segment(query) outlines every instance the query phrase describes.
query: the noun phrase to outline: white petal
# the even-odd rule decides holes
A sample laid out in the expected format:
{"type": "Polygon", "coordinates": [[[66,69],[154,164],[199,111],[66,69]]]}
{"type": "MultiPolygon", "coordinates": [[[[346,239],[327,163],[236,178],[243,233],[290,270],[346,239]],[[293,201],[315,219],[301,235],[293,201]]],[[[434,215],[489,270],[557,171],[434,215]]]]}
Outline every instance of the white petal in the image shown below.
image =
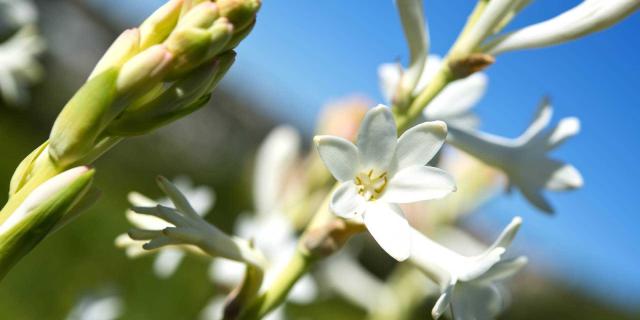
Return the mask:
{"type": "Polygon", "coordinates": [[[506,227],[489,249],[490,250],[497,248],[504,248],[504,249],[508,248],[515,237],[522,223],[522,218],[518,216],[513,218],[509,225],[506,227]]]}
{"type": "Polygon", "coordinates": [[[536,113],[533,120],[526,131],[519,137],[517,139],[520,143],[524,143],[532,139],[536,136],[541,133],[544,128],[548,126],[552,117],[553,113],[553,109],[548,99],[545,98],[540,104],[536,113]]]}
{"type": "Polygon", "coordinates": [[[381,201],[377,201],[372,203],[368,204],[363,216],[366,227],[376,241],[390,256],[399,261],[405,260],[409,257],[411,250],[411,239],[410,235],[411,229],[400,208],[396,205],[390,204],[381,201]]]}
{"type": "Polygon", "coordinates": [[[606,28],[625,18],[640,7],[640,2],[633,0],[623,0],[619,1],[584,1],[573,8],[553,18],[524,28],[497,38],[488,45],[489,53],[495,55],[502,52],[522,49],[543,47],[569,41],[606,28]]]}
{"type": "Polygon", "coordinates": [[[488,283],[505,279],[512,276],[519,271],[526,265],[528,261],[526,257],[522,256],[517,258],[506,260],[501,261],[495,264],[494,266],[481,276],[474,280],[477,282],[482,283],[488,283]]]}
{"type": "Polygon", "coordinates": [[[141,214],[136,213],[131,210],[127,210],[125,214],[128,221],[135,226],[142,229],[155,230],[161,230],[168,227],[172,226],[171,224],[157,217],[151,215],[141,214]]]}
{"type": "Polygon", "coordinates": [[[351,180],[355,177],[358,167],[358,150],[355,145],[343,138],[331,136],[316,136],[314,139],[315,144],[321,158],[327,168],[338,181],[347,181],[351,180]]]}
{"type": "Polygon", "coordinates": [[[153,268],[156,275],[161,278],[167,278],[174,274],[182,259],[185,253],[178,249],[169,247],[161,250],[158,254],[154,262],[153,268]]]}
{"type": "Polygon", "coordinates": [[[545,186],[547,189],[555,191],[561,191],[572,190],[583,186],[583,179],[579,171],[571,165],[565,164],[554,171],[552,175],[548,180],[545,186]]]}
{"type": "Polygon", "coordinates": [[[258,213],[262,214],[271,210],[275,207],[285,182],[286,174],[294,164],[298,156],[301,138],[297,131],[293,128],[288,126],[280,126],[272,130],[261,145],[257,153],[254,175],[253,195],[256,209],[258,213]]]}
{"type": "Polygon", "coordinates": [[[214,283],[232,287],[238,285],[242,280],[244,276],[245,267],[242,263],[226,259],[214,259],[210,265],[209,270],[209,277],[214,283]]]}
{"type": "Polygon", "coordinates": [[[554,213],[554,209],[542,194],[540,190],[531,187],[526,185],[517,185],[519,189],[525,198],[533,205],[537,208],[546,213],[550,214],[554,213]]]}
{"type": "Polygon", "coordinates": [[[318,290],[317,286],[313,278],[309,275],[305,275],[297,282],[296,282],[289,295],[288,299],[295,303],[306,304],[313,302],[317,296],[318,290]]]}
{"type": "Polygon", "coordinates": [[[431,101],[424,111],[425,117],[430,120],[443,120],[447,121],[464,114],[477,104],[477,103],[484,95],[487,87],[488,77],[482,73],[476,73],[468,77],[453,82],[431,101]]]}
{"type": "Polygon", "coordinates": [[[388,63],[378,66],[378,75],[380,83],[380,87],[383,97],[387,103],[393,103],[394,96],[398,89],[400,83],[400,79],[402,74],[402,68],[399,64],[395,63],[388,63]]]}
{"type": "Polygon", "coordinates": [[[410,94],[415,88],[419,80],[427,59],[429,40],[424,17],[423,0],[396,0],[396,5],[398,9],[401,19],[405,36],[407,40],[410,51],[410,63],[408,68],[401,78],[403,88],[410,94]]]}
{"type": "Polygon", "coordinates": [[[456,186],[453,177],[443,170],[437,168],[424,166],[414,166],[401,170],[392,177],[386,190],[382,197],[383,200],[393,203],[410,203],[414,202],[441,198],[456,190],[456,186]]]}
{"type": "Polygon", "coordinates": [[[448,126],[447,142],[458,149],[467,153],[488,165],[501,168],[512,162],[513,152],[516,145],[512,140],[478,131],[473,131],[452,126],[448,126]]]}
{"type": "Polygon", "coordinates": [[[352,180],[341,184],[334,192],[331,199],[330,206],[331,211],[341,217],[348,219],[352,219],[363,212],[365,208],[365,200],[358,193],[355,185],[352,180]]]}
{"type": "Polygon", "coordinates": [[[504,303],[499,291],[495,285],[480,285],[473,282],[471,283],[459,283],[455,288],[453,292],[452,302],[453,312],[456,320],[477,319],[487,320],[495,318],[503,308],[504,303]]]}
{"type": "Polygon", "coordinates": [[[197,214],[201,216],[206,216],[213,207],[216,200],[216,195],[213,189],[204,185],[196,187],[191,179],[188,176],[182,175],[174,178],[173,183],[184,195],[197,214]]]}
{"type": "Polygon", "coordinates": [[[557,148],[562,144],[568,139],[574,136],[579,133],[580,129],[580,122],[578,118],[573,117],[562,119],[554,129],[550,131],[549,136],[547,140],[547,150],[551,150],[557,148]]]}
{"type": "Polygon", "coordinates": [[[412,166],[422,166],[426,164],[435,156],[442,146],[445,140],[447,133],[447,127],[445,123],[441,121],[434,121],[432,122],[426,122],[415,126],[405,132],[398,140],[396,152],[399,163],[398,166],[400,169],[412,166]]]}
{"type": "Polygon", "coordinates": [[[435,304],[431,312],[432,318],[436,319],[440,318],[448,309],[452,299],[453,290],[455,283],[447,286],[438,299],[435,304]]]}
{"type": "Polygon", "coordinates": [[[428,84],[434,77],[442,66],[442,60],[440,56],[436,55],[428,55],[427,62],[422,73],[418,84],[415,91],[414,90],[414,95],[418,95],[422,91],[425,89],[428,84]]]}
{"type": "Polygon", "coordinates": [[[368,111],[363,120],[358,133],[357,142],[357,146],[360,158],[360,162],[364,169],[373,169],[386,170],[394,159],[397,141],[397,130],[393,116],[389,108],[383,105],[380,105],[368,111]]]}

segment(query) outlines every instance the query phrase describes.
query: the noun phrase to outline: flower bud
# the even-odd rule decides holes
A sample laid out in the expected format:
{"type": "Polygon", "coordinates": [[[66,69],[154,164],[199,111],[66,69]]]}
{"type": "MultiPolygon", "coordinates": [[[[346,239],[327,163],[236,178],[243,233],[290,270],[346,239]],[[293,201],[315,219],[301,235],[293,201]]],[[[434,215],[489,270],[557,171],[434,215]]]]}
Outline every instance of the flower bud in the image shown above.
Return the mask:
{"type": "Polygon", "coordinates": [[[166,39],[173,30],[178,22],[184,1],[185,0],[171,0],[156,11],[141,24],[140,28],[140,49],[142,50],[160,43],[166,39]]]}
{"type": "Polygon", "coordinates": [[[31,173],[37,158],[41,155],[48,145],[48,140],[39,147],[34,150],[19,164],[14,173],[11,179],[10,184],[9,195],[10,197],[14,194],[18,192],[21,187],[27,182],[31,173]]]}
{"type": "Polygon", "coordinates": [[[0,224],[0,277],[4,276],[13,265],[43,239],[63,216],[82,198],[90,186],[94,175],[94,170],[83,166],[68,170],[48,180],[31,192],[23,202],[4,223],[0,224]]]}
{"type": "Polygon", "coordinates": [[[138,53],[140,40],[140,31],[137,29],[130,29],[125,31],[117,38],[97,64],[89,77],[89,79],[106,70],[113,67],[118,68],[127,62],[131,58],[138,53]]]}
{"type": "Polygon", "coordinates": [[[218,0],[216,2],[222,16],[228,18],[237,30],[240,30],[247,26],[255,19],[255,15],[261,4],[260,0],[218,0]]]}
{"type": "Polygon", "coordinates": [[[205,29],[210,27],[219,16],[219,12],[216,4],[211,2],[205,2],[198,5],[192,9],[187,12],[180,20],[175,30],[179,30],[183,28],[201,28],[205,29]]]}
{"type": "Polygon", "coordinates": [[[111,110],[116,94],[116,80],[118,76],[117,70],[109,69],[85,83],[66,105],[54,123],[50,137],[50,141],[48,150],[51,157],[56,164],[60,166],[70,165],[83,158],[88,152],[92,150],[99,135],[104,127],[117,111],[111,110]]]}
{"type": "Polygon", "coordinates": [[[162,77],[168,69],[173,58],[173,54],[162,45],[156,45],[147,49],[134,57],[124,64],[119,74],[116,85],[119,94],[126,93],[132,90],[146,91],[140,89],[140,87],[152,86],[156,84],[162,77]]]}

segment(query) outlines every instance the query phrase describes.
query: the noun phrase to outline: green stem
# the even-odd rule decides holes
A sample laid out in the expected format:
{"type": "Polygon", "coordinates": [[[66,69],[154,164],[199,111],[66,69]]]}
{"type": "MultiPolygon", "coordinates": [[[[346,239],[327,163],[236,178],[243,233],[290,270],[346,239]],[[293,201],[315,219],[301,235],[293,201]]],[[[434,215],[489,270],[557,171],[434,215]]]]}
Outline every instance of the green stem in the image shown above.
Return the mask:
{"type": "Polygon", "coordinates": [[[266,292],[261,295],[249,305],[247,309],[243,312],[239,318],[243,320],[258,319],[263,317],[278,306],[283,303],[287,295],[295,283],[304,275],[315,260],[313,257],[300,248],[297,249],[295,254],[288,263],[287,268],[282,271],[279,276],[266,292]]]}

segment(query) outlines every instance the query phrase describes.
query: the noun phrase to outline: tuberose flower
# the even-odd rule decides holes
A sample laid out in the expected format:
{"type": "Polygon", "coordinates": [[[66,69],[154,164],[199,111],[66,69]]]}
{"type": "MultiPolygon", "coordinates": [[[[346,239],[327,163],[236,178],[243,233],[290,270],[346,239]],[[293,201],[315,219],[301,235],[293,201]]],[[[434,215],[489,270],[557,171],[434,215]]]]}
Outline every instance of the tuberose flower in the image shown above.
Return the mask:
{"type": "MultiPolygon", "coordinates": [[[[444,121],[449,125],[455,125],[461,127],[477,127],[478,120],[471,110],[484,95],[488,84],[488,77],[483,72],[477,72],[467,77],[451,82],[447,87],[430,102],[424,110],[424,115],[427,120],[440,120],[444,121]]],[[[392,63],[380,65],[378,70],[381,88],[383,95],[387,101],[391,101],[396,87],[402,73],[401,65],[392,63]]],[[[443,62],[439,56],[435,55],[429,55],[427,62],[421,75],[419,81],[412,94],[416,96],[426,88],[441,67],[443,62]]]]}
{"type": "Polygon", "coordinates": [[[397,129],[391,112],[386,106],[380,105],[367,112],[359,130],[356,145],[344,139],[332,136],[315,136],[314,141],[321,158],[332,175],[340,182],[338,188],[334,190],[329,208],[337,215],[343,218],[361,220],[378,243],[386,252],[399,261],[407,259],[410,252],[410,228],[398,204],[441,198],[455,190],[454,179],[446,172],[437,168],[425,166],[442,146],[447,132],[446,123],[439,121],[422,123],[406,131],[401,137],[397,138],[397,129]]]}
{"type": "MultiPolygon", "coordinates": [[[[173,183],[181,191],[197,213],[203,217],[208,213],[215,203],[215,194],[212,189],[205,186],[194,186],[192,181],[187,176],[182,176],[174,179],[173,183]]],[[[184,252],[181,248],[173,247],[162,247],[157,253],[153,266],[154,273],[161,278],[166,278],[171,276],[176,270],[184,256],[184,252]]],[[[127,220],[137,228],[152,230],[161,230],[172,226],[170,223],[154,216],[137,214],[131,210],[127,210],[126,215],[127,220]]],[[[125,248],[126,253],[129,257],[134,258],[143,254],[151,252],[143,249],[144,241],[137,241],[132,239],[126,234],[121,234],[116,239],[116,244],[120,247],[125,248]]],[[[150,207],[159,204],[166,206],[171,206],[171,200],[167,197],[156,200],[152,200],[141,194],[136,192],[131,192],[128,197],[131,204],[137,207],[150,207]]]]}
{"type": "Polygon", "coordinates": [[[581,187],[583,183],[582,176],[576,168],[569,164],[551,158],[546,154],[560,146],[569,138],[577,134],[580,128],[580,121],[574,117],[562,119],[555,127],[545,130],[550,122],[553,111],[548,101],[543,101],[533,121],[527,130],[520,137],[513,139],[509,139],[481,132],[465,130],[451,127],[449,131],[448,142],[454,146],[468,153],[487,164],[500,169],[509,177],[509,187],[514,186],[519,189],[529,202],[542,211],[552,214],[553,208],[541,193],[541,189],[556,191],[572,190],[581,187]]]}
{"type": "Polygon", "coordinates": [[[605,29],[622,20],[640,8],[640,2],[636,0],[586,0],[573,8],[553,18],[498,37],[487,44],[483,49],[487,53],[495,55],[503,52],[517,50],[549,46],[570,41],[589,34],[605,29]]]}
{"type": "Polygon", "coordinates": [[[439,244],[413,229],[411,234],[413,243],[410,260],[412,263],[441,286],[442,292],[432,311],[432,316],[436,319],[440,317],[451,308],[455,320],[473,319],[494,319],[503,308],[504,303],[502,293],[497,285],[499,281],[511,276],[520,270],[527,262],[527,258],[522,256],[510,259],[504,259],[503,256],[516,234],[521,224],[521,218],[516,216],[493,244],[481,254],[473,256],[464,256],[439,244]]]}

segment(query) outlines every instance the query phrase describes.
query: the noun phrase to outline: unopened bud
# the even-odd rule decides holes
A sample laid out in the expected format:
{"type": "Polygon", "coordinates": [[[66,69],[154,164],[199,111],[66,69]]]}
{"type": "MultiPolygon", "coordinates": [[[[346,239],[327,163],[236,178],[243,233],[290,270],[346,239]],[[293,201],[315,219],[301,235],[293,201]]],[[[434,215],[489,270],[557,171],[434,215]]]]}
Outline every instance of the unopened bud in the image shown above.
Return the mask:
{"type": "Polygon", "coordinates": [[[468,56],[463,58],[452,60],[449,65],[451,72],[455,79],[465,78],[470,75],[477,72],[481,71],[495,62],[495,58],[489,54],[477,53],[473,53],[468,56]]]}
{"type": "Polygon", "coordinates": [[[116,80],[118,76],[117,70],[109,69],[86,82],[65,106],[54,123],[50,136],[48,152],[56,164],[62,166],[70,165],[83,158],[88,152],[92,150],[103,128],[118,111],[111,110],[116,94],[116,80]]]}
{"type": "Polygon", "coordinates": [[[261,3],[259,0],[218,0],[216,2],[222,16],[227,18],[234,26],[236,30],[240,30],[251,23],[255,18],[255,16],[260,7],[261,3]]]}
{"type": "Polygon", "coordinates": [[[29,194],[22,203],[0,227],[0,279],[21,258],[25,255],[43,239],[44,239],[56,224],[84,195],[89,188],[94,175],[94,170],[84,166],[70,169],[46,181],[29,194]]]}
{"type": "Polygon", "coordinates": [[[137,29],[130,29],[125,31],[115,40],[97,64],[89,77],[89,79],[110,68],[119,68],[138,52],[140,40],[140,31],[137,29]]]}
{"type": "Polygon", "coordinates": [[[188,11],[186,15],[181,18],[175,30],[179,30],[183,28],[200,28],[205,29],[210,27],[219,16],[219,12],[216,4],[211,2],[205,2],[198,5],[189,11],[188,11]]]}
{"type": "Polygon", "coordinates": [[[170,1],[158,9],[140,25],[140,49],[142,50],[160,43],[166,39],[173,30],[178,22],[184,1],[185,0],[170,0],[170,1]]]}
{"type": "Polygon", "coordinates": [[[119,93],[125,93],[131,90],[139,89],[144,86],[153,86],[168,70],[171,62],[173,58],[173,54],[166,49],[163,45],[157,45],[149,48],[135,56],[123,65],[117,80],[117,89],[119,93]]]}

